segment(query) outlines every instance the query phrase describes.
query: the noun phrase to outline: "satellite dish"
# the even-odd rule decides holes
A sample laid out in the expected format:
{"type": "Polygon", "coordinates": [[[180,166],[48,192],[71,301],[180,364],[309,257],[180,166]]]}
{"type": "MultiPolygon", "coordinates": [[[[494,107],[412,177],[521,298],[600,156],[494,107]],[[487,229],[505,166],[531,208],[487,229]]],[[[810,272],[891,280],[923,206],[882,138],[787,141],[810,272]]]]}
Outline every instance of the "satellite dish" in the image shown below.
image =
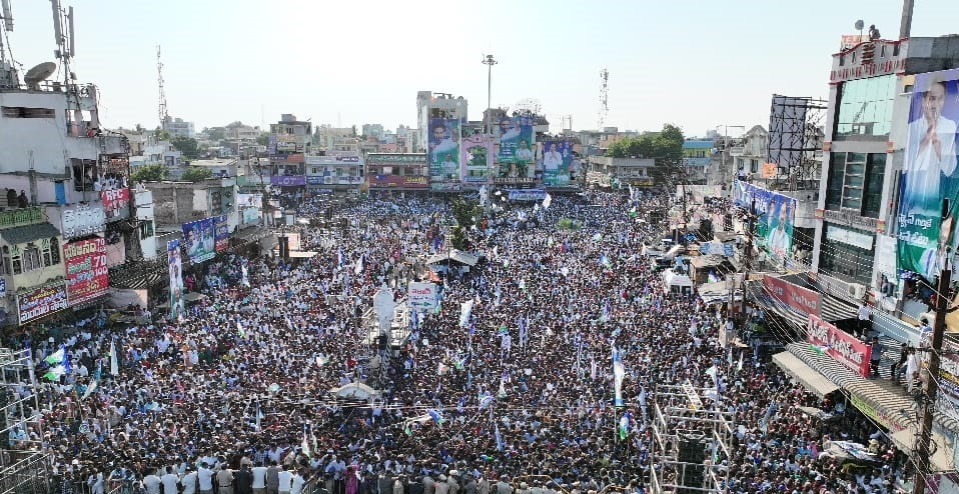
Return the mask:
{"type": "Polygon", "coordinates": [[[46,80],[51,75],[56,71],[57,67],[55,63],[49,62],[44,62],[33,67],[24,75],[24,81],[27,85],[28,89],[39,90],[39,82],[46,80]]]}
{"type": "Polygon", "coordinates": [[[864,21],[862,20],[857,20],[855,23],[854,27],[855,29],[860,31],[863,30],[864,26],[864,21]]]}

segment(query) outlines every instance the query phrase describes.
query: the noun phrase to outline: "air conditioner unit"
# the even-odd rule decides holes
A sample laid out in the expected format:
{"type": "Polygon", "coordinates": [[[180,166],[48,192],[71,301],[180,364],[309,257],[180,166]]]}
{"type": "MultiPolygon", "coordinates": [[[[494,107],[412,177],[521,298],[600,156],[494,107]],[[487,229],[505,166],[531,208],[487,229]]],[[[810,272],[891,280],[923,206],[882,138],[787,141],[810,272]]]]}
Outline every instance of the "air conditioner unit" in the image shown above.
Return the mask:
{"type": "Polygon", "coordinates": [[[866,294],[866,287],[861,284],[850,283],[848,286],[848,295],[858,300],[864,298],[866,294]]]}

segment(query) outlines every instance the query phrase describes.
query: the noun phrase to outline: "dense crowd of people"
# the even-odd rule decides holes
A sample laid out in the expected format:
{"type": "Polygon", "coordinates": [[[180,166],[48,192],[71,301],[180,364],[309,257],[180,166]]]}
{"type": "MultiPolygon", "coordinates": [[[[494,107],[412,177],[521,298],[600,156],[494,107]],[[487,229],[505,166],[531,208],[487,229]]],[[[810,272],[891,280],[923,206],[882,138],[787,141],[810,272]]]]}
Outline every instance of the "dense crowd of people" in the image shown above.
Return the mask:
{"type": "Polygon", "coordinates": [[[654,461],[652,422],[659,386],[684,384],[715,391],[703,398],[708,406],[727,412],[734,433],[728,450],[710,450],[706,461],[717,466],[727,492],[840,493],[890,493],[908,471],[908,464],[870,422],[851,416],[839,423],[802,412],[808,406],[843,415],[842,404],[816,398],[751,349],[730,351],[719,344],[719,330],[727,323],[721,308],[706,305],[695,295],[670,294],[641,252],[643,243],[660,242],[666,225],[629,214],[663,204],[660,197],[640,198],[632,204],[621,195],[596,193],[587,199],[555,197],[549,207],[510,205],[494,196],[496,218],[469,234],[481,261],[474,267],[430,275],[422,260],[450,248],[449,207],[443,201],[418,199],[370,200],[332,206],[318,202],[301,204],[300,214],[319,217],[332,207],[332,227],[299,226],[304,250],[319,253],[311,259],[289,262],[267,255],[251,258],[228,254],[206,265],[196,287],[208,296],[188,309],[186,318],[173,322],[158,308],[142,323],[119,328],[93,323],[55,335],[26,335],[8,343],[33,348],[39,374],[44,374],[44,360],[63,348],[73,371],[41,385],[42,429],[23,430],[15,440],[40,442],[50,452],[66,493],[81,485],[90,492],[205,493],[299,493],[309,485],[333,494],[540,494],[557,492],[646,491],[653,471],[663,482],[679,482],[667,464],[654,461]],[[407,281],[438,279],[443,291],[439,308],[412,316],[408,336],[397,350],[380,357],[363,314],[372,307],[373,294],[385,283],[403,300],[407,281]],[[824,452],[838,439],[868,443],[880,459],[872,468],[850,468],[824,452]],[[336,400],[329,390],[357,382],[371,383],[379,392],[369,401],[336,400]],[[622,365],[621,406],[616,406],[614,353],[622,365]]]}

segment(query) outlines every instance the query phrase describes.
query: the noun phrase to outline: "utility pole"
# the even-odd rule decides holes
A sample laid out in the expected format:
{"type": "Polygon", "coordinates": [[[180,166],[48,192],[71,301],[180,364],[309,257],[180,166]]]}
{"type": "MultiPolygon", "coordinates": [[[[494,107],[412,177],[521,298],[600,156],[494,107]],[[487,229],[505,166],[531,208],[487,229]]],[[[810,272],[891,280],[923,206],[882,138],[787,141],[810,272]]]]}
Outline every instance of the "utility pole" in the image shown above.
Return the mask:
{"type": "Polygon", "coordinates": [[[747,298],[746,284],[751,266],[752,246],[754,225],[755,217],[756,219],[755,210],[756,201],[754,197],[751,202],[748,219],[747,236],[747,242],[744,263],[744,272],[741,284],[742,292],[742,303],[743,313],[745,313],[747,298]]]}
{"type": "MultiPolygon", "coordinates": [[[[935,405],[941,362],[941,354],[944,336],[946,311],[947,307],[951,274],[947,261],[944,261],[943,268],[940,273],[935,299],[936,303],[934,323],[931,348],[929,352],[929,364],[923,390],[921,426],[919,438],[915,448],[915,458],[917,469],[914,484],[913,494],[925,494],[926,476],[931,473],[930,448],[933,419],[933,410],[935,405]]],[[[943,203],[942,218],[946,217],[949,201],[944,199],[943,203]]]]}
{"type": "Polygon", "coordinates": [[[486,57],[480,62],[488,66],[488,100],[486,116],[486,132],[488,135],[492,135],[491,113],[491,75],[492,67],[498,63],[491,54],[483,56],[486,57]]]}

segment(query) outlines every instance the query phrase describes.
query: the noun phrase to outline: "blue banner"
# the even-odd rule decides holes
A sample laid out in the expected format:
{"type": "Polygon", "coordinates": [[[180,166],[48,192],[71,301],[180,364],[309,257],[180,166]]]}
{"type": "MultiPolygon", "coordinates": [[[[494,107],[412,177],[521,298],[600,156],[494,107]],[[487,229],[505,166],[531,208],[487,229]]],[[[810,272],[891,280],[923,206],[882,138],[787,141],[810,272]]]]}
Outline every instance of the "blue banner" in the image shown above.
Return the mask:
{"type": "Polygon", "coordinates": [[[214,218],[207,218],[182,225],[183,239],[183,243],[187,250],[187,254],[192,263],[199,263],[211,259],[215,256],[215,222],[214,218]]]}

